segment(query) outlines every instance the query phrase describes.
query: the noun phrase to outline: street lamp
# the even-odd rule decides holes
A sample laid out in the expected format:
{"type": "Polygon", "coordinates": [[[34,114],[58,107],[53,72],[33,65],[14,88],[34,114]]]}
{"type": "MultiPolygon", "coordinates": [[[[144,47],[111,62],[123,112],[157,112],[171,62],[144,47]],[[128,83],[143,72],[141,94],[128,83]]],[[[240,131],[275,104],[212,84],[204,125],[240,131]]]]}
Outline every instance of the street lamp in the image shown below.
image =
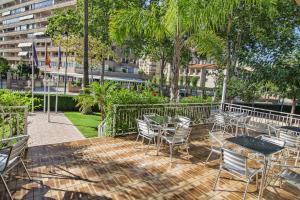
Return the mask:
{"type": "Polygon", "coordinates": [[[65,32],[64,32],[63,36],[65,36],[67,40],[67,42],[65,54],[65,58],[66,58],[65,62],[65,66],[64,81],[64,94],[66,94],[67,80],[67,76],[68,60],[68,44],[69,46],[68,41],[68,36],[69,36],[67,31],[65,32]]]}

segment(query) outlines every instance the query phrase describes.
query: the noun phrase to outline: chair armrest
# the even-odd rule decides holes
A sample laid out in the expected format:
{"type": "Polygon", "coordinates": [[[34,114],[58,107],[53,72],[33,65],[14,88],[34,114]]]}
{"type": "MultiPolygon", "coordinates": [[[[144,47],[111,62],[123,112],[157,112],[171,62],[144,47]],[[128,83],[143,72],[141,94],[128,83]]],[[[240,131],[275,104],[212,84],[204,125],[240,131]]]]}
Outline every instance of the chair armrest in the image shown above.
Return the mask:
{"type": "Polygon", "coordinates": [[[29,135],[20,135],[18,136],[17,136],[9,138],[1,139],[1,141],[8,141],[16,139],[22,139],[24,137],[29,137],[29,135]]]}

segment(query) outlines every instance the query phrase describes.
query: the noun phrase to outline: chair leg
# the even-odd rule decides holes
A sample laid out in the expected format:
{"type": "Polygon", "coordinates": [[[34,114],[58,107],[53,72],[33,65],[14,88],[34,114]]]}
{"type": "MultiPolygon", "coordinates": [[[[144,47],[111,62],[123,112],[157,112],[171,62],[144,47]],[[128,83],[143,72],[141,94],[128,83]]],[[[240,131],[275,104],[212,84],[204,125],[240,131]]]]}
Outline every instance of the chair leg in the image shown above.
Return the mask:
{"type": "Polygon", "coordinates": [[[147,153],[149,150],[151,142],[151,139],[149,139],[148,145],[146,151],[145,150],[145,155],[147,155],[147,153]]]}
{"type": "Polygon", "coordinates": [[[7,193],[10,199],[13,200],[13,198],[6,183],[2,175],[0,175],[0,178],[3,183],[7,193]]]}
{"type": "Polygon", "coordinates": [[[218,182],[219,176],[220,178],[221,169],[220,169],[217,176],[216,180],[213,187],[213,191],[217,190],[216,189],[216,187],[218,182]]]}
{"type": "Polygon", "coordinates": [[[299,157],[300,150],[298,150],[295,162],[295,164],[293,165],[297,166],[297,164],[299,157]]]}
{"type": "Polygon", "coordinates": [[[256,190],[258,190],[258,173],[256,173],[256,190]]]}
{"type": "Polygon", "coordinates": [[[170,147],[170,162],[172,163],[173,149],[173,145],[168,146],[170,147]]]}
{"type": "Polygon", "coordinates": [[[248,180],[246,186],[243,197],[243,200],[247,199],[246,198],[248,188],[250,180],[248,180]]]}
{"type": "Polygon", "coordinates": [[[135,141],[134,147],[136,148],[137,143],[140,135],[138,133],[138,135],[135,141]]]}
{"type": "Polygon", "coordinates": [[[30,180],[32,180],[32,179],[27,169],[27,168],[22,159],[21,160],[22,165],[25,170],[26,173],[30,180]]]}
{"type": "Polygon", "coordinates": [[[205,162],[205,166],[206,165],[208,161],[212,154],[212,152],[211,150],[205,162]]]}

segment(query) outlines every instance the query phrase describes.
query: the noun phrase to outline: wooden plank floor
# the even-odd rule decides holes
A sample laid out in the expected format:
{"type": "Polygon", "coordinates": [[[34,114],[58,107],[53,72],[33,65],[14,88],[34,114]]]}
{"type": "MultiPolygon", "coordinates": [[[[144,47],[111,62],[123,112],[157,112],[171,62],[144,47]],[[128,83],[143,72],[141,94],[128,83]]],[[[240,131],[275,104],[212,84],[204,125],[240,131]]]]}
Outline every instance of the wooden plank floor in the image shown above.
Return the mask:
{"type": "MultiPolygon", "coordinates": [[[[56,199],[118,199],[213,199],[211,200],[224,199],[233,200],[242,198],[244,187],[244,183],[235,179],[231,179],[226,173],[223,174],[216,191],[211,190],[216,177],[218,169],[218,160],[216,156],[212,156],[212,161],[205,167],[204,162],[209,152],[209,142],[207,138],[208,129],[202,128],[194,130],[191,138],[190,155],[189,159],[185,154],[179,152],[174,155],[174,162],[170,167],[169,158],[168,147],[164,147],[159,156],[155,156],[155,148],[152,146],[147,156],[140,141],[135,149],[134,144],[135,136],[130,136],[114,138],[97,138],[59,144],[34,147],[29,148],[27,158],[27,165],[34,180],[30,182],[20,168],[18,175],[10,177],[9,186],[13,193],[14,199],[45,199],[49,200],[56,199]]],[[[300,191],[284,183],[282,189],[277,186],[268,187],[265,191],[264,199],[300,199],[300,191]]],[[[256,199],[258,194],[255,190],[255,183],[251,183],[247,199],[256,199]]],[[[3,191],[3,185],[0,184],[2,192],[0,192],[0,199],[8,199],[3,191]]]]}

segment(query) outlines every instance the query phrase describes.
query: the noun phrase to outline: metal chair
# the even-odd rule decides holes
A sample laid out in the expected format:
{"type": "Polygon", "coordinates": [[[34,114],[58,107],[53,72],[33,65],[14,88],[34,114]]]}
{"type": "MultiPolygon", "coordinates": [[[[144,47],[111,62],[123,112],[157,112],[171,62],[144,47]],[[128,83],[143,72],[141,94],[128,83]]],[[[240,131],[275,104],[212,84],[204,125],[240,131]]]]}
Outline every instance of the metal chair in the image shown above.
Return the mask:
{"type": "Polygon", "coordinates": [[[209,133],[210,145],[210,152],[205,162],[205,166],[206,165],[209,159],[213,153],[220,155],[221,153],[221,149],[224,143],[223,142],[224,137],[224,133],[223,131],[219,131],[213,132],[210,131],[209,133]]]}
{"type": "Polygon", "coordinates": [[[279,169],[276,173],[276,175],[273,180],[274,180],[274,185],[279,179],[279,186],[281,187],[283,182],[286,182],[295,187],[299,189],[300,191],[300,174],[297,172],[296,171],[300,169],[300,167],[296,166],[292,166],[284,164],[278,164],[279,169]]]}
{"type": "MultiPolygon", "coordinates": [[[[174,134],[170,135],[171,134],[164,135],[160,138],[163,140],[169,145],[170,151],[170,160],[172,164],[173,151],[173,148],[176,146],[185,146],[185,148],[188,156],[189,154],[189,141],[188,143],[189,138],[192,128],[178,127],[177,127],[174,134]]],[[[158,150],[158,152],[160,148],[160,144],[158,150]]]]}
{"type": "Polygon", "coordinates": [[[154,113],[146,113],[148,114],[144,114],[143,117],[145,121],[150,122],[149,120],[149,116],[150,117],[160,116],[158,114],[154,113]]]}
{"type": "MultiPolygon", "coordinates": [[[[242,132],[242,135],[244,135],[244,131],[246,130],[246,125],[250,122],[251,116],[242,116],[240,117],[236,117],[231,119],[230,122],[231,126],[235,126],[236,130],[235,128],[235,136],[237,136],[239,128],[242,132]]],[[[249,134],[247,130],[246,132],[249,137],[249,134]]]]}
{"type": "Polygon", "coordinates": [[[13,199],[6,182],[5,181],[5,176],[13,169],[20,164],[22,165],[25,170],[26,173],[30,180],[32,180],[32,179],[26,167],[22,158],[23,158],[25,151],[27,147],[29,137],[28,135],[24,135],[22,136],[18,136],[13,138],[3,139],[6,140],[15,140],[17,141],[13,146],[1,149],[0,152],[0,178],[4,185],[8,195],[9,195],[10,199],[13,199]]]}
{"type": "Polygon", "coordinates": [[[211,130],[212,132],[215,131],[221,130],[222,131],[226,131],[228,132],[230,127],[231,131],[232,131],[232,126],[229,121],[229,120],[225,115],[221,113],[218,113],[214,115],[214,122],[213,126],[211,130]]]}
{"type": "Polygon", "coordinates": [[[283,140],[285,141],[285,146],[288,151],[288,154],[290,154],[290,152],[294,152],[296,155],[295,160],[295,164],[294,164],[296,167],[299,158],[300,150],[300,136],[296,134],[298,133],[283,130],[279,130],[278,137],[283,140]]]}
{"type": "Polygon", "coordinates": [[[138,135],[135,142],[136,144],[140,136],[141,138],[142,136],[142,142],[144,142],[144,138],[145,139],[149,140],[147,151],[146,150],[145,155],[149,149],[151,142],[152,141],[156,144],[155,138],[159,135],[159,131],[156,130],[158,129],[152,129],[151,127],[155,126],[153,125],[151,125],[145,121],[137,119],[136,122],[137,120],[138,135]]]}
{"type": "Polygon", "coordinates": [[[179,121],[176,125],[175,127],[164,127],[164,131],[166,132],[170,132],[174,133],[177,127],[189,128],[191,124],[191,122],[192,122],[190,118],[182,116],[177,116],[177,118],[179,121]]]}
{"type": "Polygon", "coordinates": [[[220,175],[221,171],[224,170],[230,174],[246,182],[246,185],[243,197],[244,200],[246,197],[247,191],[249,183],[251,182],[254,176],[256,176],[256,189],[258,185],[258,173],[262,171],[262,169],[255,169],[249,168],[247,164],[248,158],[233,151],[223,148],[221,150],[221,159],[220,167],[213,189],[215,192],[220,175]]]}

